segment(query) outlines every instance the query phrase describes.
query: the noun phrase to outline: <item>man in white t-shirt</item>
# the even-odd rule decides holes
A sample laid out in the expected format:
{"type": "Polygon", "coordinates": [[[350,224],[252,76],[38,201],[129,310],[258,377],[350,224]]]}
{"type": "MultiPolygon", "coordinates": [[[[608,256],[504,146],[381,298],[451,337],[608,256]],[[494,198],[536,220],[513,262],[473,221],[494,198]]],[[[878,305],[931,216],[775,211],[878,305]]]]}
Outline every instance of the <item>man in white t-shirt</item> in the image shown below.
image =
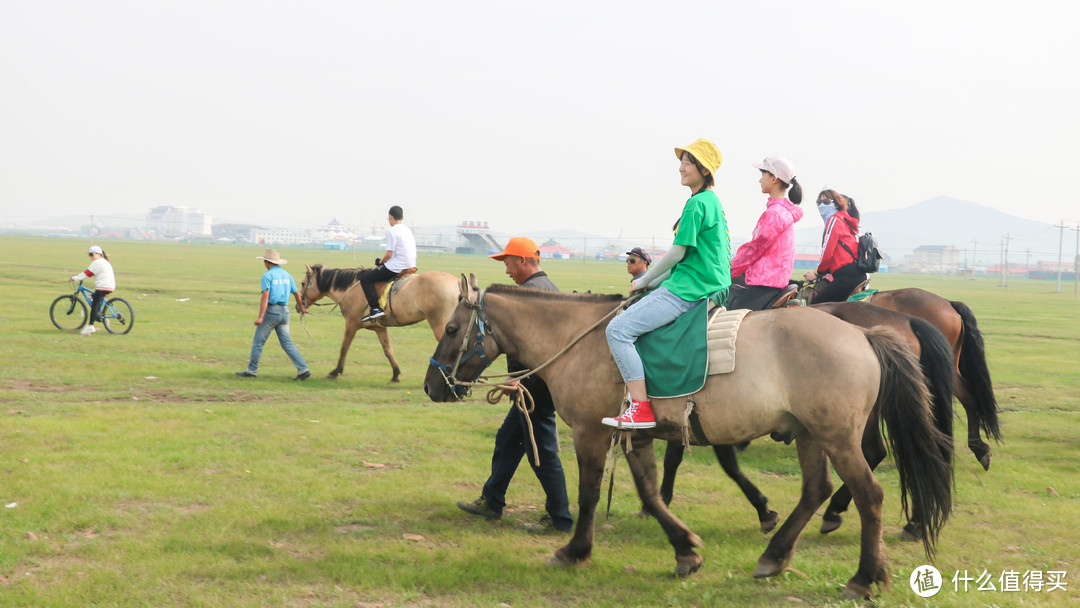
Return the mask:
{"type": "Polygon", "coordinates": [[[389,281],[398,276],[403,270],[415,268],[417,255],[415,240],[412,232],[403,222],[403,209],[395,204],[388,211],[388,222],[390,226],[386,233],[387,250],[382,258],[376,262],[376,268],[363,272],[359,281],[369,304],[370,312],[361,320],[365,322],[383,317],[385,313],[379,306],[379,297],[375,289],[375,283],[389,281]]]}

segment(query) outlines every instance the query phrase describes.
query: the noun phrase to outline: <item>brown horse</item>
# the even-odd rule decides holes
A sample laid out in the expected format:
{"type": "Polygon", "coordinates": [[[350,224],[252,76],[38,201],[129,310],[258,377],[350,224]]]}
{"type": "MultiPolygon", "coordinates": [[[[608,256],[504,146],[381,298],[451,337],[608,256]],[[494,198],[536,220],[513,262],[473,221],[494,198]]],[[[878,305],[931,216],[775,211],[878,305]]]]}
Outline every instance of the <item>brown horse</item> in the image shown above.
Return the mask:
{"type": "Polygon", "coordinates": [[[951,345],[957,373],[954,390],[967,415],[968,446],[985,470],[989,470],[992,458],[990,447],[980,436],[980,428],[987,438],[1000,443],[1001,435],[998,418],[998,407],[994,393],[986,359],[985,343],[972,310],[962,302],[949,300],[920,288],[904,288],[873,293],[865,302],[926,320],[942,332],[951,345]]]}
{"type": "MultiPolygon", "coordinates": [[[[456,278],[444,272],[430,271],[409,276],[389,298],[385,316],[370,322],[360,321],[367,314],[368,304],[357,280],[364,268],[340,269],[329,269],[317,264],[307,267],[301,287],[301,299],[306,307],[326,296],[337,304],[346,322],[346,326],[337,366],[328,375],[332,380],[343,372],[346,355],[358,329],[368,329],[376,333],[384,353],[393,368],[392,382],[399,382],[400,370],[393,353],[386,328],[408,326],[426,319],[436,339],[441,339],[444,327],[457,304],[459,291],[456,278]]],[[[387,283],[376,283],[376,290],[381,293],[387,283]]]]}
{"type": "MultiPolygon", "coordinates": [[[[928,535],[924,541],[928,554],[951,508],[951,460],[944,458],[952,441],[935,428],[924,378],[909,347],[889,330],[863,330],[815,309],[804,309],[756,313],[744,319],[736,343],[739,358],[733,373],[710,376],[703,390],[692,396],[704,438],[714,444],[733,444],[770,434],[794,439],[803,475],[802,498],[759,559],[754,577],[779,575],[791,561],[798,535],[831,492],[829,462],[851,490],[862,521],[860,566],[845,588],[845,597],[868,597],[873,583],[888,584],[889,576],[881,535],[882,491],[859,448],[872,409],[879,407],[897,463],[904,511],[910,494],[914,511],[925,515],[928,535]]],[[[594,542],[594,522],[611,429],[601,425],[601,418],[618,414],[624,388],[611,379],[611,357],[603,331],[606,316],[620,305],[621,297],[558,293],[496,285],[483,292],[462,276],[462,297],[431,360],[424,387],[432,401],[457,399],[457,382],[476,379],[491,360],[504,353],[532,368],[550,361],[538,374],[548,383],[558,415],[572,428],[579,469],[579,515],[573,538],[548,561],[554,565],[574,565],[589,559],[594,542]],[[579,335],[584,335],[573,347],[554,357],[579,335]]],[[[702,558],[692,550],[702,542],[659,500],[653,438],[672,440],[682,436],[687,399],[655,399],[656,429],[632,432],[627,460],[645,510],[658,520],[676,551],[676,575],[689,575],[702,566],[702,558]]]]}
{"type": "MultiPolygon", "coordinates": [[[[918,358],[931,395],[935,426],[945,435],[952,436],[953,431],[952,406],[954,380],[953,355],[949,344],[941,333],[927,321],[874,305],[857,302],[822,303],[813,307],[863,328],[887,326],[905,340],[918,358]]],[[[777,513],[769,509],[767,498],[739,469],[735,446],[714,446],[714,451],[723,470],[738,485],[757,512],[762,532],[769,532],[777,522],[777,513]]],[[[676,474],[683,458],[685,448],[681,441],[672,441],[666,447],[660,494],[666,505],[671,503],[676,474]]],[[[885,444],[879,430],[878,412],[875,410],[867,424],[863,438],[863,453],[871,468],[875,469],[886,456],[885,444]]],[[[843,513],[850,504],[851,494],[843,484],[834,495],[823,517],[821,532],[828,533],[840,527],[843,513]]],[[[922,539],[922,532],[917,513],[905,526],[900,538],[908,540],[922,539]]]]}

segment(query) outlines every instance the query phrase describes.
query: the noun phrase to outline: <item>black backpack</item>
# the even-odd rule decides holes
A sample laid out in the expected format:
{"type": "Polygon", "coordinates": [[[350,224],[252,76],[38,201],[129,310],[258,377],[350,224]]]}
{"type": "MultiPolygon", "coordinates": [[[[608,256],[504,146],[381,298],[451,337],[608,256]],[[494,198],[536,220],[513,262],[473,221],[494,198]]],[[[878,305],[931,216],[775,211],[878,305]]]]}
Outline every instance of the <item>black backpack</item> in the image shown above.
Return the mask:
{"type": "Polygon", "coordinates": [[[855,258],[858,269],[866,273],[876,273],[879,269],[879,263],[882,258],[878,249],[877,242],[871,233],[867,232],[861,235],[855,229],[845,218],[844,221],[852,231],[857,238],[858,246],[858,254],[853,253],[847,245],[841,241],[837,241],[851,255],[855,258]]]}

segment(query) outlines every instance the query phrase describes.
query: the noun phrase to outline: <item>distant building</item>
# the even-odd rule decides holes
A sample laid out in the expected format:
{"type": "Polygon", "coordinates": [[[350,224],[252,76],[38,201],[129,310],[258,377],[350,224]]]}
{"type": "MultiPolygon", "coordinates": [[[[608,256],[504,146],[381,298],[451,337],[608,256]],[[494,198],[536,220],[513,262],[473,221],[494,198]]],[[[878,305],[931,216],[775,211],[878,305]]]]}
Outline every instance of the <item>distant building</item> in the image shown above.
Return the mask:
{"type": "Polygon", "coordinates": [[[212,224],[212,216],[195,209],[190,209],[186,207],[159,206],[151,209],[146,218],[146,224],[147,230],[152,231],[163,237],[209,237],[213,235],[212,224]]]}
{"type": "Polygon", "coordinates": [[[946,273],[956,272],[961,264],[961,251],[951,245],[924,245],[915,249],[912,256],[912,265],[915,272],[946,273]]]}
{"type": "Polygon", "coordinates": [[[250,243],[267,245],[270,244],[307,245],[316,242],[309,231],[303,230],[273,229],[264,229],[260,228],[251,230],[249,238],[250,243]]]}
{"type": "Polygon", "coordinates": [[[344,243],[350,243],[362,239],[364,235],[359,227],[344,224],[333,218],[330,222],[315,230],[313,236],[316,241],[340,241],[344,243]]]}
{"type": "Polygon", "coordinates": [[[495,253],[500,251],[504,248],[492,235],[486,221],[473,221],[465,220],[457,227],[457,234],[464,243],[456,248],[456,253],[472,254],[477,253],[482,254],[495,253]]]}
{"type": "Polygon", "coordinates": [[[554,240],[552,239],[539,246],[540,257],[546,259],[569,259],[573,257],[572,252],[559,244],[554,240]]]}

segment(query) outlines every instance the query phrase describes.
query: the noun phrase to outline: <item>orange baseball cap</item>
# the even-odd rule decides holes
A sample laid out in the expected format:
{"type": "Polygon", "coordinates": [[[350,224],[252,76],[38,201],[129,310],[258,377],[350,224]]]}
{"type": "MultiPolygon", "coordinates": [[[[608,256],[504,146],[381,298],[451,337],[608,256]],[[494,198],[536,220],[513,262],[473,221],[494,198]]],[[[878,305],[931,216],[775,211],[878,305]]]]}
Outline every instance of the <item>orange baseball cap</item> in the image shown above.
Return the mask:
{"type": "Polygon", "coordinates": [[[533,258],[538,259],[540,258],[538,247],[534,241],[526,237],[513,237],[508,242],[502,252],[489,256],[490,258],[501,261],[508,256],[517,256],[525,258],[533,258]]]}

